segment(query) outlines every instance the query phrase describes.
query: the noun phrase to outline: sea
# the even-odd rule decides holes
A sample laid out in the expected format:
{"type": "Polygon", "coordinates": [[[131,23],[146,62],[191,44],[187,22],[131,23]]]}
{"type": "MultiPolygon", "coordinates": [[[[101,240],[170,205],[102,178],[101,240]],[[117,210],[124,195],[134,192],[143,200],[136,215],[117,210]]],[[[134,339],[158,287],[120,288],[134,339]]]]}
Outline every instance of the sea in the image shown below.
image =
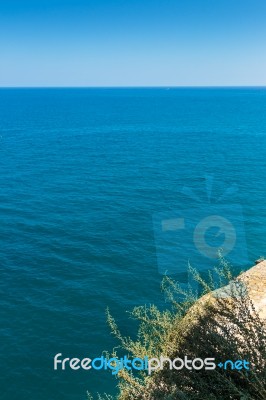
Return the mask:
{"type": "Polygon", "coordinates": [[[233,268],[247,269],[266,253],[266,88],[167,88],[20,88],[0,89],[0,307],[1,399],[6,400],[86,400],[86,392],[116,394],[118,380],[107,370],[54,370],[54,356],[60,352],[63,358],[95,358],[118,345],[106,322],[107,306],[116,320],[122,335],[136,337],[137,324],[127,313],[137,306],[154,304],[161,309],[168,306],[161,289],[162,277],[167,273],[186,285],[188,262],[205,273],[206,266],[213,267],[216,262],[207,250],[225,247],[225,258],[229,258],[233,268]],[[203,237],[216,228],[216,246],[203,237]]]}

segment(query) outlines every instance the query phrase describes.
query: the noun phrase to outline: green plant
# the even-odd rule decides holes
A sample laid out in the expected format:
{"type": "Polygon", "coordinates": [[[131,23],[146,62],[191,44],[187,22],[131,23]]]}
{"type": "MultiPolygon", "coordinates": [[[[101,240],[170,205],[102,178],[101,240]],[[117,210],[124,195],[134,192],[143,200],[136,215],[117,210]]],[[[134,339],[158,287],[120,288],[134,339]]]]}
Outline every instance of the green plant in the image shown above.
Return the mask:
{"type": "MultiPolygon", "coordinates": [[[[167,276],[163,278],[162,289],[170,306],[167,310],[160,311],[155,305],[135,307],[129,316],[139,321],[138,335],[136,340],[123,336],[108,309],[107,319],[113,335],[118,339],[121,349],[132,357],[168,357],[172,359],[179,357],[202,358],[213,357],[217,360],[223,360],[230,359],[234,360],[243,359],[249,360],[251,367],[250,371],[221,370],[217,368],[212,371],[190,371],[183,369],[178,371],[165,368],[148,375],[146,371],[135,373],[122,369],[118,374],[118,381],[119,393],[116,400],[167,400],[178,399],[183,400],[204,399],[217,400],[236,399],[266,400],[266,338],[265,327],[258,315],[246,291],[232,275],[230,267],[226,261],[222,259],[219,266],[205,279],[196,271],[190,268],[190,272],[195,280],[201,287],[201,299],[190,287],[185,292],[179,284],[167,276]],[[213,297],[209,294],[217,289],[214,273],[218,278],[218,288],[226,285],[231,288],[230,295],[213,297]]],[[[110,400],[112,397],[104,396],[99,396],[99,400],[110,400]]],[[[112,352],[112,357],[117,355],[116,351],[112,352]]]]}

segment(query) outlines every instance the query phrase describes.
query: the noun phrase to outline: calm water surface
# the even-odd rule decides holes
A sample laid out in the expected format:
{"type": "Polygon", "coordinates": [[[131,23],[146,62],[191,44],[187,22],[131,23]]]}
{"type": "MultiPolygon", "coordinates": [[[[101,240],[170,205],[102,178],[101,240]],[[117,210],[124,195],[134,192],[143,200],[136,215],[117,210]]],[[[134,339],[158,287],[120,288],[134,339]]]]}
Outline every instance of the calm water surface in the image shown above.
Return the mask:
{"type": "MultiPolygon", "coordinates": [[[[205,174],[215,174],[214,195],[221,195],[228,186],[237,183],[239,190],[236,200],[243,208],[248,254],[251,264],[258,256],[265,255],[266,233],[265,173],[266,161],[266,89],[243,89],[0,89],[0,200],[1,282],[1,378],[3,382],[1,391],[3,400],[77,400],[86,398],[86,390],[115,392],[116,380],[107,372],[53,371],[53,356],[60,352],[69,357],[96,357],[105,349],[111,349],[116,343],[110,335],[105,320],[105,310],[108,305],[125,335],[134,334],[135,327],[125,312],[134,306],[152,302],[161,307],[165,302],[160,292],[161,276],[158,272],[152,215],[157,213],[192,206],[193,201],[181,193],[183,186],[190,186],[200,197],[206,193],[204,179],[205,174]]],[[[190,243],[186,243],[184,251],[189,252],[190,243]]]]}

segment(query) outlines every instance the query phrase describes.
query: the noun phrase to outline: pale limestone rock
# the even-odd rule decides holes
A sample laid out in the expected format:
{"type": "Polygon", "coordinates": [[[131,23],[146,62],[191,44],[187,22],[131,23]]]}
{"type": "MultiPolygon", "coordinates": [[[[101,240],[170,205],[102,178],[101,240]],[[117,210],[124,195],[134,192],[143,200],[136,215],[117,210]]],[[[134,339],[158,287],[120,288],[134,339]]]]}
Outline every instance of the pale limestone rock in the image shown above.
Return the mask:
{"type": "Polygon", "coordinates": [[[266,321],[266,260],[262,260],[253,267],[239,276],[239,281],[243,282],[246,286],[249,294],[249,296],[252,301],[254,305],[256,310],[261,318],[266,321]]]}
{"type": "Polygon", "coordinates": [[[260,318],[266,323],[266,260],[259,260],[256,265],[240,275],[239,276],[236,281],[232,282],[228,285],[205,295],[198,300],[191,308],[184,320],[190,319],[195,325],[197,322],[197,318],[205,312],[205,304],[215,304],[216,299],[222,298],[228,300],[228,305],[233,308],[235,300],[248,293],[249,297],[253,304],[260,318]]]}

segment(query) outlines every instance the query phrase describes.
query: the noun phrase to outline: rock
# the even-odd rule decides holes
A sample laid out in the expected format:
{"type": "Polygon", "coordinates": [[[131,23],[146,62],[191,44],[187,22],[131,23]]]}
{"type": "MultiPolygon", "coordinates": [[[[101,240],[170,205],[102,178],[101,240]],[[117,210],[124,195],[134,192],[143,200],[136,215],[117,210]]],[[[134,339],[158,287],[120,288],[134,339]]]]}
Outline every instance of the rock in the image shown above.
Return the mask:
{"type": "Polygon", "coordinates": [[[253,304],[261,319],[266,320],[266,260],[262,260],[253,267],[247,271],[241,274],[238,279],[246,285],[250,299],[252,300],[253,304]]]}
{"type": "Polygon", "coordinates": [[[235,300],[248,293],[249,298],[262,321],[265,321],[266,326],[266,260],[262,260],[247,271],[239,275],[236,280],[221,288],[207,294],[200,298],[191,308],[186,318],[193,320],[197,323],[197,317],[205,313],[205,305],[210,304],[215,305],[217,299],[224,299],[228,300],[228,304],[233,308],[235,300]]]}
{"type": "Polygon", "coordinates": [[[259,258],[261,259],[257,259],[255,262],[256,265],[264,261],[264,258],[259,258]]]}

